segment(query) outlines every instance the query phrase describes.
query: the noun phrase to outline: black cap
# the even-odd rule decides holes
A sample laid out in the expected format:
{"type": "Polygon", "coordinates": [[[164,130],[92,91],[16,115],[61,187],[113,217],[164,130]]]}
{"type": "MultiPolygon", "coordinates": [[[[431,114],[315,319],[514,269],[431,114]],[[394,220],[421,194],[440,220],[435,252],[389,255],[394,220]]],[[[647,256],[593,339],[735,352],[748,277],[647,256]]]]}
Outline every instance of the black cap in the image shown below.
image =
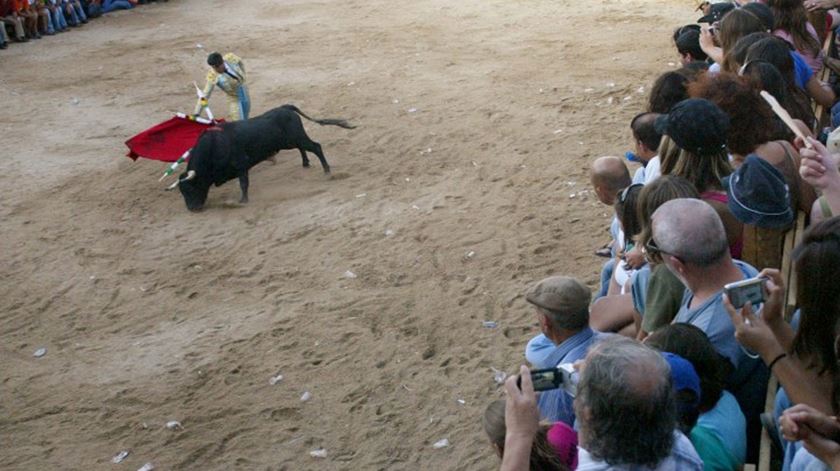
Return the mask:
{"type": "Polygon", "coordinates": [[[657,132],[669,136],[681,149],[700,155],[716,154],[725,150],[730,121],[728,115],[712,102],[704,99],[691,98],[680,102],[673,106],[668,114],[659,116],[655,122],[655,128],[657,132]]]}
{"type": "Polygon", "coordinates": [[[727,13],[735,8],[734,4],[727,2],[721,3],[715,3],[710,5],[709,13],[697,20],[698,23],[713,23],[718,21],[727,13]]]}
{"type": "Polygon", "coordinates": [[[745,160],[741,167],[732,174],[722,179],[722,185],[726,189],[728,197],[727,205],[733,215],[742,223],[770,229],[784,229],[790,226],[794,219],[794,214],[791,208],[791,199],[788,186],[782,174],[773,165],[752,153],[745,160]]]}

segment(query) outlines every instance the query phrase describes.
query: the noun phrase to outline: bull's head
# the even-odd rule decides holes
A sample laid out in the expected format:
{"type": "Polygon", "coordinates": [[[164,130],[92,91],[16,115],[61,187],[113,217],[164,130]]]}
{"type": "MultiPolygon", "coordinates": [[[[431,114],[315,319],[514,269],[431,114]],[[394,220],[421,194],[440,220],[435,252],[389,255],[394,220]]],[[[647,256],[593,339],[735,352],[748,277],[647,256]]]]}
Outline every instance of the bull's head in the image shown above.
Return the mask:
{"type": "Polygon", "coordinates": [[[195,170],[190,170],[180,175],[177,185],[184,198],[188,210],[195,212],[202,210],[207,198],[210,184],[206,183],[201,179],[196,178],[197,175],[195,170]]]}

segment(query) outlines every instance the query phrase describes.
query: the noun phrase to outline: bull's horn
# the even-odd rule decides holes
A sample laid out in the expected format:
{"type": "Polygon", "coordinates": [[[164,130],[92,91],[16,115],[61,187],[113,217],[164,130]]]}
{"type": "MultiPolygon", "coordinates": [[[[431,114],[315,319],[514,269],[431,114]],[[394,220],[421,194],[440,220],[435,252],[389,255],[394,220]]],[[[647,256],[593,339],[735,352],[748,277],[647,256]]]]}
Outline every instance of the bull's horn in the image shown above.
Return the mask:
{"type": "Polygon", "coordinates": [[[189,170],[187,173],[186,177],[179,181],[188,181],[194,179],[196,175],[196,172],[193,170],[189,170]]]}
{"type": "Polygon", "coordinates": [[[166,188],[166,191],[170,191],[175,189],[178,185],[180,182],[180,180],[176,180],[176,181],[166,188]]]}

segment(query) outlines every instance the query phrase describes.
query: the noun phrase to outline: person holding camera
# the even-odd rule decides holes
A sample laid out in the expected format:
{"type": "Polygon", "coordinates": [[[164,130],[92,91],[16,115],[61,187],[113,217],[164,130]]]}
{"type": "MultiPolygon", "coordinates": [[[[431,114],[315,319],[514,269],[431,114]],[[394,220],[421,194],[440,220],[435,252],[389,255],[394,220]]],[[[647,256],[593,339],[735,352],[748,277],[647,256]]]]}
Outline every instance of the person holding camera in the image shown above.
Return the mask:
{"type": "MultiPolygon", "coordinates": [[[[537,369],[553,368],[560,364],[571,363],[584,358],[590,346],[600,338],[600,334],[589,327],[589,306],[591,299],[590,290],[576,279],[562,276],[555,276],[544,279],[532,287],[526,295],[526,301],[534,306],[542,333],[531,339],[526,346],[526,359],[537,369]]],[[[544,392],[539,398],[539,407],[543,418],[550,421],[561,421],[569,425],[574,425],[573,397],[564,391],[559,389],[544,392]]]]}
{"type": "MultiPolygon", "coordinates": [[[[636,341],[618,336],[610,336],[591,348],[582,366],[575,401],[579,427],[578,471],[602,471],[627,468],[642,471],[701,471],[704,464],[687,438],[677,428],[675,393],[668,364],[662,355],[636,341]]],[[[511,376],[504,385],[507,395],[505,413],[507,432],[505,439],[505,452],[501,469],[505,471],[527,470],[533,440],[537,433],[539,416],[536,403],[536,396],[528,368],[522,366],[519,377],[511,376]],[[517,378],[521,378],[521,388],[517,386],[517,378]]]]}

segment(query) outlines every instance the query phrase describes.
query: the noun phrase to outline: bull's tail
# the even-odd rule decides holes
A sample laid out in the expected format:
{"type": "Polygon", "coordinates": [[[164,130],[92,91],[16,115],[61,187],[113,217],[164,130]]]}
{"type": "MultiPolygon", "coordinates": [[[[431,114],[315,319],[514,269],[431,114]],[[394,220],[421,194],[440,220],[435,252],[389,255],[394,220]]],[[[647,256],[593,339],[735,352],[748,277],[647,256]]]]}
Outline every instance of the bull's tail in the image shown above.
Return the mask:
{"type": "Polygon", "coordinates": [[[349,124],[346,120],[340,119],[315,119],[308,116],[300,110],[300,109],[293,105],[288,104],[283,106],[283,108],[289,109],[295,112],[304,118],[308,120],[316,123],[320,125],[332,125],[341,127],[347,129],[355,129],[356,126],[349,124]]]}

